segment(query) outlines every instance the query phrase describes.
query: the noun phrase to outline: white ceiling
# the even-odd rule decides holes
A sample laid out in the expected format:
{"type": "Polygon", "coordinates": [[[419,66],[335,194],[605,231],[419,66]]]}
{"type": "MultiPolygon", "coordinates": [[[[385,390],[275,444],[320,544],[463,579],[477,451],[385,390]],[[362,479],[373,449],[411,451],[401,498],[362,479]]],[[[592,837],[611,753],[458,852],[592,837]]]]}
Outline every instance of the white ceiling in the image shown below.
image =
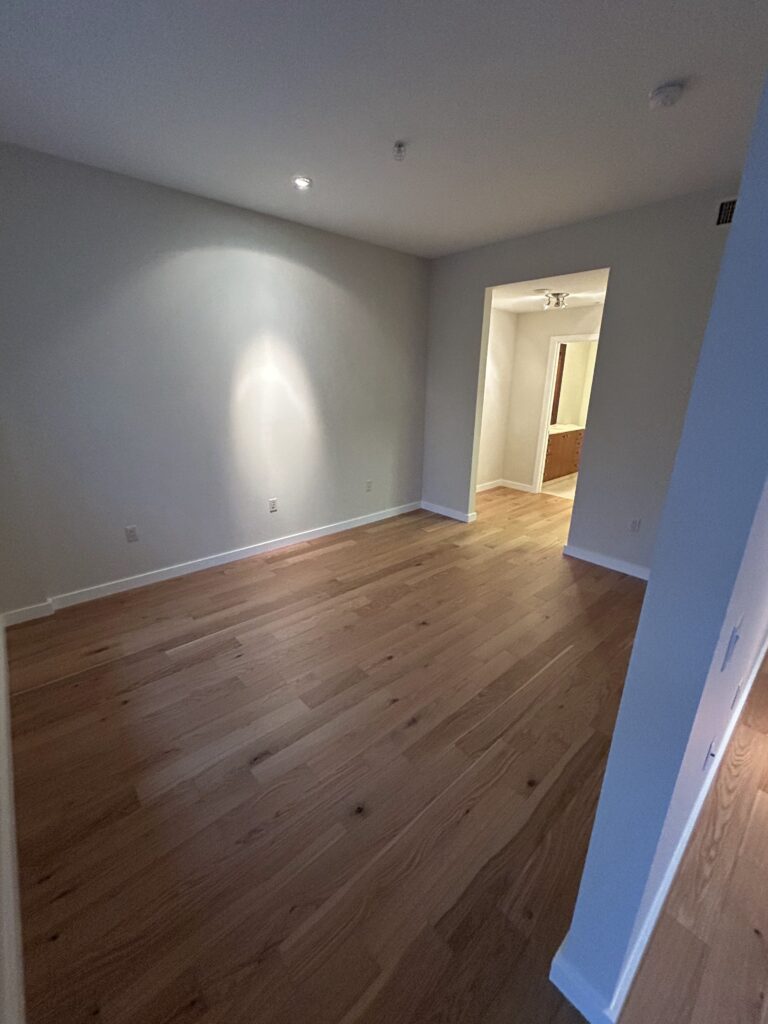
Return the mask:
{"type": "Polygon", "coordinates": [[[598,269],[583,272],[497,286],[492,289],[492,307],[516,313],[543,311],[544,297],[541,290],[568,292],[567,306],[572,307],[595,305],[604,302],[609,274],[609,269],[598,269]]]}
{"type": "Polygon", "coordinates": [[[715,185],[729,186],[739,173],[768,55],[768,3],[750,0],[365,0],[6,0],[0,24],[0,137],[59,155],[424,255],[433,255],[715,185]],[[679,106],[652,114],[646,93],[660,81],[683,76],[691,83],[679,106]],[[316,186],[304,195],[291,188],[290,176],[309,173],[316,186]],[[391,146],[398,137],[411,142],[405,163],[392,160],[391,146]]]}

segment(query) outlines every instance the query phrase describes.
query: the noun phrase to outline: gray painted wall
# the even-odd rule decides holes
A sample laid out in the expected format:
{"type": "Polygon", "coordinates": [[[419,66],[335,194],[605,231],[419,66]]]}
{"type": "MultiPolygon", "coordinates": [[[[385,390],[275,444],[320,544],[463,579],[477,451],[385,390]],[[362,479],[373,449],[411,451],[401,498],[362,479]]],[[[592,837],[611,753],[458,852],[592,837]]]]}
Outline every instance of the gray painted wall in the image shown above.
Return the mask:
{"type": "Polygon", "coordinates": [[[33,604],[45,598],[419,500],[421,494],[427,282],[426,263],[413,257],[12,147],[1,147],[0,184],[4,196],[0,286],[0,405],[5,433],[3,458],[14,470],[3,471],[1,610],[33,604]],[[122,528],[136,524],[141,542],[127,545],[122,528]],[[271,496],[280,502],[277,514],[267,512],[271,496]]]}
{"type": "Polygon", "coordinates": [[[18,885],[10,710],[8,678],[4,629],[0,623],[0,1020],[5,1024],[24,1024],[24,994],[21,927],[18,885]]]}
{"type": "Polygon", "coordinates": [[[571,998],[590,996],[580,1007],[590,1021],[612,1020],[623,990],[642,949],[637,948],[676,862],[715,764],[706,756],[711,739],[722,753],[734,716],[731,706],[738,684],[745,693],[758,668],[768,629],[768,356],[763,289],[754,284],[768,281],[768,89],[761,109],[707,329],[659,531],[649,585],[638,628],[581,887],[569,936],[557,960],[559,978],[571,998]],[[731,661],[724,665],[724,654],[734,625],[742,634],[731,661]]]}
{"type": "MultiPolygon", "coordinates": [[[[39,603],[44,590],[38,571],[39,552],[36,547],[27,495],[11,452],[11,435],[12,425],[7,416],[8,409],[0,406],[0,613],[11,608],[25,607],[39,603]]],[[[0,379],[5,371],[5,365],[0,363],[0,379]]],[[[23,458],[23,446],[18,453],[23,458]]]]}
{"type": "Polygon", "coordinates": [[[485,290],[490,286],[609,266],[610,274],[579,483],[569,542],[578,547],[648,567],[659,517],[669,479],[727,230],[713,227],[718,199],[735,191],[732,186],[440,258],[432,266],[423,495],[427,501],[465,513],[471,506],[470,486],[485,290]],[[629,533],[630,520],[640,517],[644,522],[640,533],[629,533]]]}

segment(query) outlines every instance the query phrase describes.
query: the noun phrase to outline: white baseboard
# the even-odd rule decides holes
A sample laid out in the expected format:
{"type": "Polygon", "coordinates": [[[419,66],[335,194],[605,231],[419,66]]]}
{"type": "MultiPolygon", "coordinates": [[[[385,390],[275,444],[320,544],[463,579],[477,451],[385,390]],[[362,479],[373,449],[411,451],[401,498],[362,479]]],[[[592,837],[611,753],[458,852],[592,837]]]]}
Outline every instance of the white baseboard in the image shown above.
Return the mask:
{"type": "Polygon", "coordinates": [[[636,933],[625,959],[613,994],[607,1007],[603,1007],[603,1000],[564,955],[565,941],[561,946],[552,964],[550,978],[558,988],[591,1024],[615,1024],[619,1019],[625,1002],[693,832],[742,712],[756,677],[768,653],[768,640],[767,636],[734,708],[715,755],[711,760],[708,773],[695,800],[658,888],[636,933]]]}
{"type": "Polygon", "coordinates": [[[426,501],[421,501],[421,508],[439,515],[454,519],[462,522],[469,523],[474,522],[477,517],[477,512],[466,513],[450,508],[437,505],[426,501]]]}
{"type": "Polygon", "coordinates": [[[500,487],[533,493],[536,493],[536,488],[532,485],[506,479],[499,479],[497,480],[481,484],[476,487],[476,492],[480,492],[500,487]]]}
{"type": "Polygon", "coordinates": [[[0,625],[9,626],[21,623],[53,614],[55,609],[52,600],[49,599],[42,603],[24,607],[7,612],[0,616],[0,625]]]}
{"type": "Polygon", "coordinates": [[[608,1010],[614,1021],[618,1019],[631,986],[655,927],[705,802],[719,769],[756,677],[768,653],[768,637],[766,637],[761,650],[743,687],[714,756],[709,762],[707,775],[693,805],[661,881],[624,962],[620,976],[608,1010]]]}
{"type": "Polygon", "coordinates": [[[612,1016],[609,1008],[604,1006],[604,1000],[582,975],[567,959],[564,954],[565,940],[557,953],[552,963],[549,977],[553,983],[568,1000],[586,1019],[591,1024],[615,1024],[617,1018],[612,1016]]]}
{"type": "Polygon", "coordinates": [[[8,683],[4,636],[4,631],[0,625],[0,1020],[5,1024],[24,1024],[24,989],[18,875],[16,857],[16,840],[8,683]]]}
{"type": "Polygon", "coordinates": [[[196,572],[324,536],[373,523],[421,508],[421,502],[412,502],[407,504],[254,544],[249,546],[221,553],[66,593],[53,596],[41,604],[6,612],[2,617],[2,624],[6,626],[51,614],[55,610],[196,572]]]}
{"type": "Polygon", "coordinates": [[[532,493],[537,493],[536,489],[533,485],[511,480],[503,480],[503,486],[512,489],[532,493]]]}
{"type": "Polygon", "coordinates": [[[650,571],[648,567],[571,545],[567,543],[563,550],[565,555],[585,561],[647,581],[650,575],[650,571]]]}

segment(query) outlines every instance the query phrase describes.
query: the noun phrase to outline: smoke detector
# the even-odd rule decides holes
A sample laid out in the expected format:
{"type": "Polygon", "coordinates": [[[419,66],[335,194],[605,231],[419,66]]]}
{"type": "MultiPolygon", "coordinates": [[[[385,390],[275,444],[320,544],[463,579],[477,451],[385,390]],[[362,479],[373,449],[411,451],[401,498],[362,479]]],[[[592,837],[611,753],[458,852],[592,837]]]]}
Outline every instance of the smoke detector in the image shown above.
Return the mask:
{"type": "Polygon", "coordinates": [[[682,80],[677,80],[664,83],[653,89],[649,94],[649,106],[651,110],[656,110],[670,107],[676,104],[682,96],[686,83],[682,80]]]}

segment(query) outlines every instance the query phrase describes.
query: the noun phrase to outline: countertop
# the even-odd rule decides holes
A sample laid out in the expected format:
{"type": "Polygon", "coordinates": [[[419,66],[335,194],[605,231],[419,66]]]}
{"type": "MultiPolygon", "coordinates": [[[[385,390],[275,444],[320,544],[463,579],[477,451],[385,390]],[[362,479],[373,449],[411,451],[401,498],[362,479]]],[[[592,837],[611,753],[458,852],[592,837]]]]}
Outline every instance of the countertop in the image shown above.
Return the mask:
{"type": "Polygon", "coordinates": [[[556,424],[558,423],[549,425],[549,434],[555,434],[585,429],[582,425],[576,424],[556,424]]]}

